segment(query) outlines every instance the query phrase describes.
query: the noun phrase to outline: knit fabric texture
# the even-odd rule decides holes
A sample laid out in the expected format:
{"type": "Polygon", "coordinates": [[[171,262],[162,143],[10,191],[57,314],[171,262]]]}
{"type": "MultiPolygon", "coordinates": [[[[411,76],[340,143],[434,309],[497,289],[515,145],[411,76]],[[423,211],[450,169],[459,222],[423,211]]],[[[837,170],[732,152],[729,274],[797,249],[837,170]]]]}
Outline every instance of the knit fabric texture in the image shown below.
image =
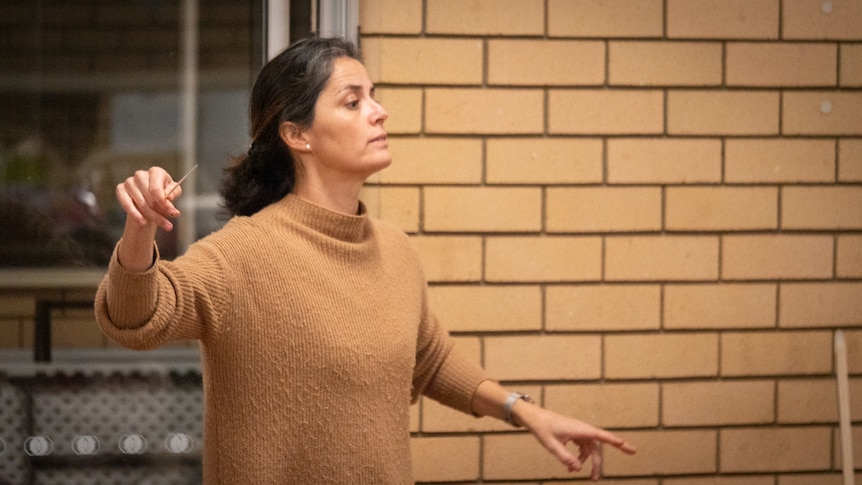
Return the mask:
{"type": "Polygon", "coordinates": [[[369,217],[363,205],[358,216],[339,214],[290,195],[252,216],[233,218],[220,230],[193,244],[185,254],[172,261],[158,259],[146,273],[126,272],[118,262],[116,251],[95,298],[96,319],[106,335],[120,344],[135,349],[152,349],[177,340],[198,339],[201,345],[205,407],[203,474],[205,484],[283,484],[290,483],[389,484],[412,483],[409,434],[409,405],[423,394],[468,414],[473,393],[486,376],[482,369],[452,350],[452,340],[428,308],[427,287],[419,260],[406,235],[395,227],[369,217]]]}

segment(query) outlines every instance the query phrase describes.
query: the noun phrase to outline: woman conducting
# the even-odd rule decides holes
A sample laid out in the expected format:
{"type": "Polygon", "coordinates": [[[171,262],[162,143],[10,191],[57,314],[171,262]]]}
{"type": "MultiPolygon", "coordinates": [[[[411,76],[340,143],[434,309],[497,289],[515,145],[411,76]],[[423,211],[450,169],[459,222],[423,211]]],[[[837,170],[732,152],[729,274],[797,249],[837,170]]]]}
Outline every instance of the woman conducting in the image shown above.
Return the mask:
{"type": "Polygon", "coordinates": [[[633,454],[635,449],[610,432],[536,406],[525,396],[507,391],[475,365],[452,350],[452,341],[428,307],[426,283],[416,254],[403,231],[370,217],[358,196],[366,178],[391,164],[384,124],[388,114],[374,98],[374,88],[353,44],[337,39],[307,39],[296,43],[263,66],[250,97],[251,147],[228,168],[222,190],[225,206],[234,216],[222,229],[200,240],[174,261],[161,260],[154,242],[158,228],[170,232],[179,213],[173,202],[183,191],[166,171],[157,167],[137,172],[117,186],[116,195],[128,218],[96,297],[95,310],[99,325],[110,338],[129,348],[150,349],[175,340],[200,340],[205,406],[203,473],[206,484],[281,484],[290,483],[412,484],[409,439],[409,406],[423,394],[464,413],[498,418],[526,428],[571,471],[579,471],[587,460],[593,461],[593,479],[600,475],[602,442],[633,454]],[[565,448],[573,442],[580,451],[565,448]]]}

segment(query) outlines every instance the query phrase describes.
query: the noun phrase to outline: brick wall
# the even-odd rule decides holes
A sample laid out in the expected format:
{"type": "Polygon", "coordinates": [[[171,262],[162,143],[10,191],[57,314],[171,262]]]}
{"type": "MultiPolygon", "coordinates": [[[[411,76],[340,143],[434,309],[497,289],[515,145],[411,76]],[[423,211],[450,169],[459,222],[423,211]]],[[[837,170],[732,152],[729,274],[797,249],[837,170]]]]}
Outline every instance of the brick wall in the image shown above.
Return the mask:
{"type": "MultiPolygon", "coordinates": [[[[532,393],[544,406],[617,430],[641,448],[635,458],[607,452],[605,468],[611,484],[683,484],[775,484],[840,483],[841,467],[833,357],[833,330],[843,328],[848,338],[856,463],[862,463],[862,1],[848,0],[362,0],[361,41],[367,67],[390,117],[387,123],[394,165],[373,179],[364,196],[374,212],[408,230],[424,261],[436,312],[457,337],[461,349],[511,387],[532,393]]],[[[431,482],[534,483],[572,479],[531,437],[492,420],[474,420],[425,399],[412,413],[416,479],[431,482]]]]}

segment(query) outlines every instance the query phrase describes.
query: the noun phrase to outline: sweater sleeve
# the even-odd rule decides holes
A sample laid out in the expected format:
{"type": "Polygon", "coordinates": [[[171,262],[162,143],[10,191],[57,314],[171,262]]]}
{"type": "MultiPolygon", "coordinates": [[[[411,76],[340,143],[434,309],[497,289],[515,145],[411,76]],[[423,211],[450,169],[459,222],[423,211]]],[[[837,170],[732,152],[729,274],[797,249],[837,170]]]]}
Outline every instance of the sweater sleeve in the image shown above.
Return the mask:
{"type": "Polygon", "coordinates": [[[439,323],[434,314],[427,310],[427,304],[419,331],[417,349],[417,354],[412,397],[414,402],[423,394],[450,407],[472,415],[471,403],[473,395],[480,383],[489,378],[483,369],[453,348],[454,344],[449,334],[439,323]]]}
{"type": "Polygon", "coordinates": [[[223,266],[217,253],[199,244],[191,247],[187,254],[172,261],[161,260],[156,250],[155,263],[148,271],[140,273],[127,271],[119,263],[117,252],[118,243],[114,250],[107,272],[97,291],[94,305],[97,323],[108,337],[123,346],[140,350],[156,348],[173,341],[203,338],[206,333],[217,327],[225,300],[225,290],[223,266]]]}

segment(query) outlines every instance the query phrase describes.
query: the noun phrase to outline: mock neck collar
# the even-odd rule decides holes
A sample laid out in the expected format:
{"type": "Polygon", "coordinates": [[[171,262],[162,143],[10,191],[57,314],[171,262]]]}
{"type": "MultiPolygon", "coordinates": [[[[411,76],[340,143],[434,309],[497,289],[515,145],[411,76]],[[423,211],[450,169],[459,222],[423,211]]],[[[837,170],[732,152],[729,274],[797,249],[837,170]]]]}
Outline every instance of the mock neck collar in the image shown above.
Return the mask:
{"type": "Polygon", "coordinates": [[[275,205],[288,213],[290,217],[303,226],[327,236],[345,242],[360,242],[366,239],[370,231],[370,220],[366,206],[360,200],[357,214],[351,215],[331,210],[308,201],[294,194],[290,193],[275,205]]]}

